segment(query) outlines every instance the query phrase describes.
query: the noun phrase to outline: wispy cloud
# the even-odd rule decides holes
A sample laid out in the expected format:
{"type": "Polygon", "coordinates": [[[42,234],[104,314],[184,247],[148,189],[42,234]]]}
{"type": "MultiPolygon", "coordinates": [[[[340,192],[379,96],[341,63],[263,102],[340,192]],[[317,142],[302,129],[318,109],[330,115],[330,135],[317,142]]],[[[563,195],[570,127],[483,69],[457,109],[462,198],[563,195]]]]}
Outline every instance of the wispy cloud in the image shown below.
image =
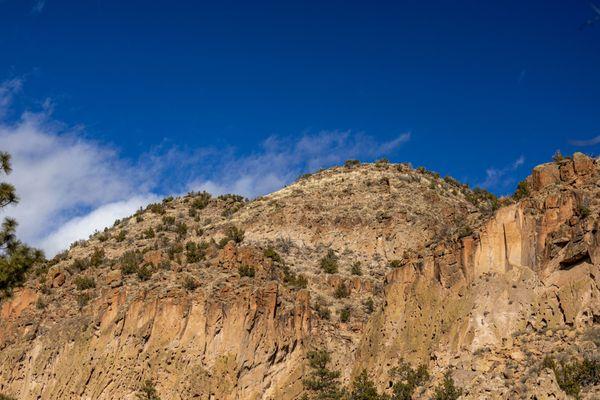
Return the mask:
{"type": "Polygon", "coordinates": [[[33,5],[31,11],[34,14],[38,14],[42,12],[45,6],[46,2],[45,0],[36,0],[33,5]]]}
{"type": "Polygon", "coordinates": [[[584,140],[570,140],[569,142],[571,145],[585,147],[593,146],[599,144],[600,144],[600,135],[599,135],[590,139],[584,140]]]}
{"type": "MultiPolygon", "coordinates": [[[[51,256],[73,242],[112,224],[115,219],[129,215],[138,208],[169,194],[179,194],[191,190],[206,190],[214,194],[230,192],[252,197],[268,193],[292,182],[302,173],[337,164],[351,158],[368,159],[391,155],[410,139],[410,134],[403,133],[387,141],[379,140],[369,135],[347,131],[327,131],[304,134],[296,138],[269,137],[253,153],[241,152],[234,147],[218,148],[209,147],[188,149],[164,145],[151,149],[136,160],[124,159],[115,147],[97,142],[86,137],[85,127],[71,127],[53,119],[51,102],[45,102],[41,110],[35,112],[27,111],[12,123],[0,117],[0,150],[11,152],[13,159],[13,172],[7,179],[15,185],[21,200],[17,206],[2,210],[0,214],[15,217],[19,223],[18,233],[22,239],[45,250],[51,256]]],[[[0,86],[0,111],[8,109],[14,95],[21,89],[22,81],[8,81],[0,86]]]]}
{"type": "Polygon", "coordinates": [[[524,164],[525,160],[524,156],[522,155],[516,159],[516,160],[502,168],[491,167],[486,170],[486,179],[477,186],[492,190],[505,190],[516,181],[515,179],[511,174],[524,164]]]}
{"type": "Polygon", "coordinates": [[[302,173],[337,164],[351,158],[368,159],[391,154],[410,139],[410,133],[403,133],[388,141],[379,141],[368,135],[346,131],[324,131],[314,134],[305,134],[298,139],[287,139],[275,137],[268,138],[257,152],[249,155],[241,155],[231,154],[219,160],[208,177],[202,176],[192,181],[189,185],[190,190],[205,190],[217,194],[232,192],[251,197],[265,194],[280,188],[296,179],[302,173]]]}
{"type": "Polygon", "coordinates": [[[4,118],[8,111],[13,101],[14,97],[21,89],[24,81],[20,78],[14,78],[0,83],[0,118],[4,118]]]}

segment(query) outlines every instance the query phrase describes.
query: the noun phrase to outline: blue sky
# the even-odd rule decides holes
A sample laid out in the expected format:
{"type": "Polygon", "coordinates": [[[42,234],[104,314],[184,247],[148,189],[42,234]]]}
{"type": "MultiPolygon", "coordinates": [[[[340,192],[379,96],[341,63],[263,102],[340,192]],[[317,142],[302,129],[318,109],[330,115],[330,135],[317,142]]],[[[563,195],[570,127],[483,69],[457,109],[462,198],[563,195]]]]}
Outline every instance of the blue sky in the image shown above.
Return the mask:
{"type": "MultiPolygon", "coordinates": [[[[56,149],[71,148],[75,155],[90,154],[82,163],[102,162],[105,173],[98,185],[114,184],[114,191],[64,204],[58,198],[47,224],[60,227],[109,206],[139,197],[139,202],[190,189],[237,190],[251,196],[280,187],[305,170],[331,165],[351,157],[369,160],[384,156],[394,161],[409,161],[502,194],[511,192],[532,166],[548,160],[557,148],[567,153],[579,150],[598,154],[600,130],[600,25],[579,27],[596,14],[586,1],[449,1],[355,2],[349,1],[255,2],[0,0],[0,138],[0,146],[14,150],[19,166],[42,158],[71,171],[73,156],[66,156],[56,149]],[[35,156],[19,148],[27,140],[40,145],[35,156]],[[134,183],[118,182],[115,173],[134,183]],[[589,141],[586,146],[575,146],[572,141],[589,141]]],[[[38,217],[26,209],[36,208],[41,194],[26,186],[27,174],[12,177],[23,196],[20,219],[38,217]]],[[[67,191],[90,179],[92,172],[69,178],[57,172],[51,179],[63,179],[67,191]]],[[[28,230],[26,220],[23,235],[40,244],[52,232],[28,230]]]]}

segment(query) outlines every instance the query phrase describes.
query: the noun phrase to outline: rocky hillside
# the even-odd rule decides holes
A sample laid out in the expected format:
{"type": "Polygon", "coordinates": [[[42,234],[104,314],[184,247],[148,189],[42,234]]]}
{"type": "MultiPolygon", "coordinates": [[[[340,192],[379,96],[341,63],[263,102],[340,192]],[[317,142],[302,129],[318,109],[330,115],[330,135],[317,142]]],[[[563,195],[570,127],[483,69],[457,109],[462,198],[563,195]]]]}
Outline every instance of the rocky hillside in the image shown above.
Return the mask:
{"type": "MultiPolygon", "coordinates": [[[[577,152],[573,157],[538,166],[520,189],[516,200],[498,200],[484,191],[472,190],[450,178],[402,164],[379,163],[362,165],[353,162],[310,175],[279,191],[251,201],[232,195],[213,198],[202,192],[156,203],[66,251],[32,273],[26,284],[0,303],[0,392],[21,399],[135,399],[142,382],[152,380],[162,400],[181,399],[298,399],[303,393],[303,379],[308,373],[306,355],[310,349],[325,348],[332,353],[332,365],[347,383],[365,368],[381,391],[390,391],[391,372],[401,361],[427,365],[432,378],[415,393],[415,398],[427,398],[448,371],[463,390],[463,399],[567,398],[560,361],[596,359],[600,342],[600,306],[598,285],[600,260],[600,163],[577,152]]],[[[600,389],[588,383],[579,390],[582,398],[595,398],[600,389]]]]}

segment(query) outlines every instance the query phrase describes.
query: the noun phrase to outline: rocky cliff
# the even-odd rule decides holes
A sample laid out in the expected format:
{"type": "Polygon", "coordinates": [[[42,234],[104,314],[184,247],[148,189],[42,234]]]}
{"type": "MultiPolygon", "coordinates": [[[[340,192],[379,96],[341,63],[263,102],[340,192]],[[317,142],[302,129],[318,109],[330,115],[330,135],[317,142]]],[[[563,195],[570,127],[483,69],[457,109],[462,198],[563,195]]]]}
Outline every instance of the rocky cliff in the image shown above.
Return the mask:
{"type": "MultiPolygon", "coordinates": [[[[598,352],[600,238],[598,228],[600,205],[600,166],[597,161],[577,152],[574,157],[536,167],[522,189],[519,200],[497,200],[483,192],[473,191],[450,178],[400,164],[383,163],[337,167],[312,174],[273,194],[248,202],[236,196],[213,198],[199,192],[153,205],[78,244],[32,273],[25,286],[0,303],[0,391],[20,399],[134,399],[142,380],[153,379],[162,399],[297,399],[302,394],[307,350],[326,346],[346,382],[365,367],[382,391],[389,387],[391,369],[401,360],[427,364],[434,379],[416,395],[425,399],[447,370],[464,390],[464,398],[566,398],[552,371],[542,364],[544,356],[569,357],[593,356],[598,352]],[[323,261],[336,268],[324,272],[323,261]]],[[[597,388],[586,387],[581,396],[594,399],[597,388]]]]}

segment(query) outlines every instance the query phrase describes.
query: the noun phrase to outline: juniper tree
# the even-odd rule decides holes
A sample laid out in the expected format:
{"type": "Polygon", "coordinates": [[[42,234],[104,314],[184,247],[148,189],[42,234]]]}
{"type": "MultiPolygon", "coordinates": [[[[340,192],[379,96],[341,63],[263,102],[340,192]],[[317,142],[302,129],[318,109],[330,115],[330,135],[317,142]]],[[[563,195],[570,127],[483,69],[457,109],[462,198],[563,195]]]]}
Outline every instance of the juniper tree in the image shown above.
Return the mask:
{"type": "MultiPolygon", "coordinates": [[[[310,399],[319,400],[342,400],[344,395],[341,385],[339,381],[340,376],[340,372],[331,370],[327,367],[331,359],[329,353],[325,350],[317,350],[308,352],[309,365],[312,370],[308,378],[304,379],[304,386],[311,394],[310,399]]],[[[304,399],[310,398],[305,395],[304,399]]]]}
{"type": "MultiPolygon", "coordinates": [[[[25,274],[31,267],[34,263],[44,260],[43,253],[40,251],[29,247],[20,242],[16,237],[16,233],[17,222],[11,218],[5,218],[0,228],[0,297],[5,293],[10,292],[11,288],[23,282],[25,274]]],[[[0,182],[0,209],[12,204],[16,204],[18,200],[15,189],[13,185],[5,182],[0,182]]],[[[0,152],[0,174],[8,175],[12,172],[10,155],[5,152],[0,152]]]]}

